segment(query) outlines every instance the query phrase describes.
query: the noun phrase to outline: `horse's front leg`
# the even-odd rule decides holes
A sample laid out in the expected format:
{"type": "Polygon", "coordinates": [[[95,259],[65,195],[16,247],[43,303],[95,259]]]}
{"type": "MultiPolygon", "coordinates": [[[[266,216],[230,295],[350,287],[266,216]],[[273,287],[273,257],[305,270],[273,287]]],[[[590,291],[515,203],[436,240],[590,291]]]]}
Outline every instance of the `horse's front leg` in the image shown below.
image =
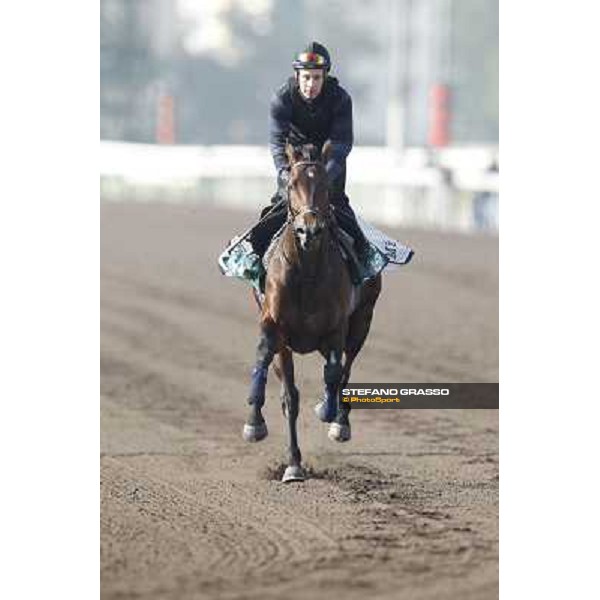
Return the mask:
{"type": "Polygon", "coordinates": [[[293,481],[303,481],[305,477],[301,464],[302,459],[300,450],[298,445],[296,424],[299,411],[299,394],[294,382],[294,369],[292,353],[287,347],[282,347],[279,351],[279,364],[282,381],[282,398],[285,403],[285,414],[287,418],[288,426],[289,456],[289,464],[284,473],[282,479],[285,483],[293,481]]]}
{"type": "Polygon", "coordinates": [[[268,370],[277,349],[277,336],[275,327],[272,321],[266,320],[261,323],[261,331],[257,349],[255,366],[252,371],[250,391],[248,401],[251,407],[250,413],[243,429],[243,438],[250,442],[257,442],[266,438],[268,434],[266,423],[262,415],[261,409],[264,404],[268,370]]]}
{"type": "Polygon", "coordinates": [[[331,424],[328,431],[328,436],[332,441],[343,442],[351,440],[351,427],[349,417],[351,409],[351,404],[342,401],[342,397],[341,390],[346,387],[349,381],[352,365],[365,339],[359,340],[357,344],[352,337],[348,342],[346,348],[346,358],[341,373],[336,401],[337,401],[337,413],[334,420],[331,424]]]}

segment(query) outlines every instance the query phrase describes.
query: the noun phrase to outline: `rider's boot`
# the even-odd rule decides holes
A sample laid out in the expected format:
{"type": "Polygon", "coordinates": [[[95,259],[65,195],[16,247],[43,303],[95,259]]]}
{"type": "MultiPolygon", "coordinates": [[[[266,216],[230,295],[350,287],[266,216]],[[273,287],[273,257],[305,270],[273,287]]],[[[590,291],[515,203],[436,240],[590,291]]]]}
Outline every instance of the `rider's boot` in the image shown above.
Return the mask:
{"type": "Polygon", "coordinates": [[[282,227],[285,222],[287,212],[287,208],[283,202],[279,202],[266,207],[262,210],[259,222],[254,228],[249,238],[255,253],[262,259],[269,245],[274,234],[282,227]]]}
{"type": "MultiPolygon", "coordinates": [[[[287,206],[284,198],[279,190],[271,199],[271,203],[262,209],[258,223],[253,229],[248,239],[252,246],[254,252],[258,257],[261,263],[275,233],[282,227],[285,222],[287,211],[287,206]]],[[[265,289],[266,272],[262,266],[259,278],[259,286],[260,290],[264,295],[265,289]]]]}

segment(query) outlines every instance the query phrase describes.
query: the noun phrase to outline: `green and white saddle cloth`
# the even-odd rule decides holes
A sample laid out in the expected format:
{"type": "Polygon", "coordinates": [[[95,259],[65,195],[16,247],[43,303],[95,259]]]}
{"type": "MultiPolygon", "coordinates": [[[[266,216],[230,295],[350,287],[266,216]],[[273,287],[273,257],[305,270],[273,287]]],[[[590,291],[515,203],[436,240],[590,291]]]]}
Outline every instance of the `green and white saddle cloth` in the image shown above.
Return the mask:
{"type": "MultiPolygon", "coordinates": [[[[284,228],[274,236],[262,262],[254,251],[248,237],[252,230],[233,238],[219,256],[218,261],[221,272],[226,276],[239,278],[250,282],[253,287],[260,291],[260,281],[265,272],[274,245],[284,228]]],[[[370,244],[369,252],[361,265],[361,274],[362,282],[374,277],[385,269],[397,265],[407,264],[413,256],[413,249],[392,238],[357,216],[357,221],[370,244]]]]}

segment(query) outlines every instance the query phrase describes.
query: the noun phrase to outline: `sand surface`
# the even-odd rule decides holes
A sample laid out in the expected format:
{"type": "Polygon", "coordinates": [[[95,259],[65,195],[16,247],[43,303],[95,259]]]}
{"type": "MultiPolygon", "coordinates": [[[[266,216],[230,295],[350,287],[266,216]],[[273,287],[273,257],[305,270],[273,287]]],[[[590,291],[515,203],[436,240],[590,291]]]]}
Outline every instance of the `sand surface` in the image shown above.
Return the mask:
{"type": "MultiPolygon", "coordinates": [[[[327,439],[327,426],[316,419],[312,410],[321,389],[322,361],[318,356],[301,357],[295,362],[301,407],[298,423],[299,443],[311,478],[300,484],[281,485],[278,480],[285,457],[286,431],[278,400],[279,388],[274,374],[270,375],[265,412],[270,434],[261,444],[247,445],[240,434],[248,409],[245,401],[257,338],[257,314],[246,284],[220,275],[215,258],[228,239],[251,224],[254,215],[190,205],[104,203],[101,208],[101,508],[101,587],[103,599],[145,598],[182,600],[196,598],[280,599],[321,598],[492,599],[498,595],[498,410],[354,410],[351,415],[353,440],[343,445],[327,439]]],[[[498,382],[498,237],[387,230],[419,252],[409,267],[385,276],[370,336],[355,365],[353,382],[498,382]]]]}

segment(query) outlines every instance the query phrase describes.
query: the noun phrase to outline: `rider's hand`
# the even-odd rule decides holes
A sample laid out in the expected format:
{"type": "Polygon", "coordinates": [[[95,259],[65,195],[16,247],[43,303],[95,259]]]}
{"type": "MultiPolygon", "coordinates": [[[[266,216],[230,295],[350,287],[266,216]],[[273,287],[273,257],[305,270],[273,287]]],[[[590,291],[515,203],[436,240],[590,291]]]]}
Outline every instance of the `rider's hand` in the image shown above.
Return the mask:
{"type": "Polygon", "coordinates": [[[290,178],[290,169],[287,167],[283,167],[285,168],[280,169],[278,173],[277,180],[278,186],[280,190],[284,190],[288,186],[290,178]]]}

